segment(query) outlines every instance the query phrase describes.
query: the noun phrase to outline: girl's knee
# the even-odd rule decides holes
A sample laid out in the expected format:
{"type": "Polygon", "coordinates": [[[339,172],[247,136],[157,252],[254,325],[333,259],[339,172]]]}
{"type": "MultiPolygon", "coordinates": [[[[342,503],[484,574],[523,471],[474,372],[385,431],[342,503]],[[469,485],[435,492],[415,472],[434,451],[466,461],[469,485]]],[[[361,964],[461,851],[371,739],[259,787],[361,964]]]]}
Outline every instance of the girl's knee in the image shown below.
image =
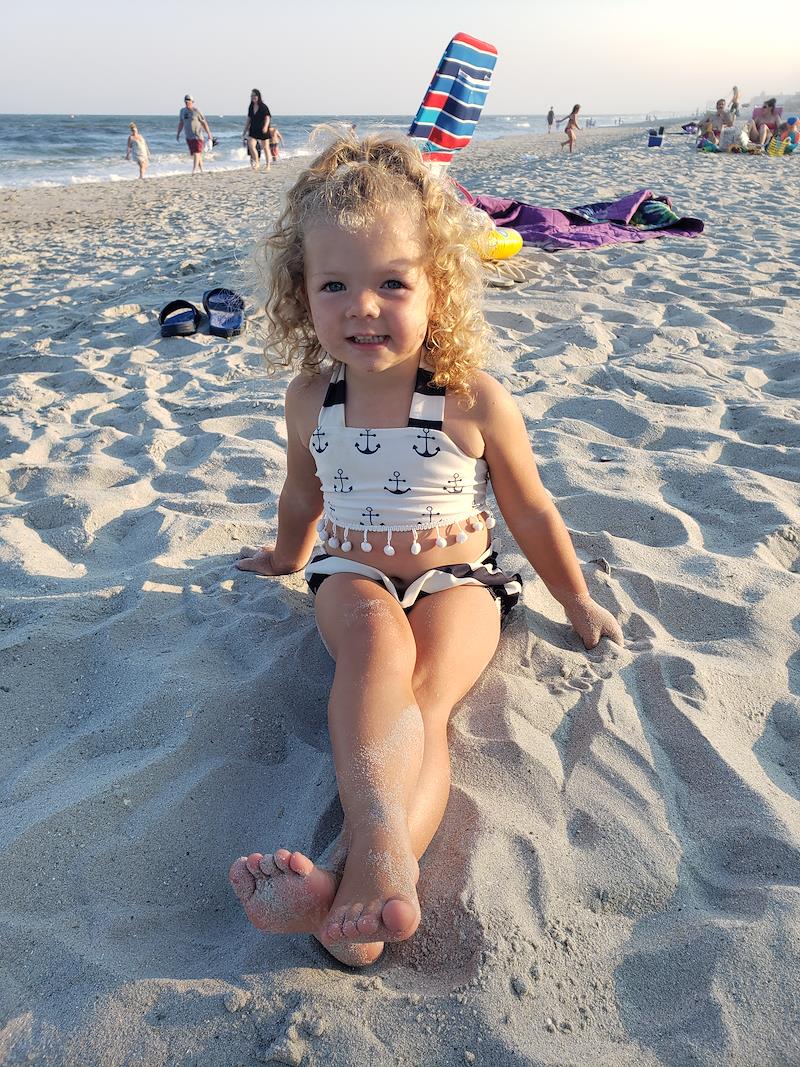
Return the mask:
{"type": "Polygon", "coordinates": [[[365,583],[366,588],[360,588],[353,582],[341,581],[334,585],[336,578],[344,579],[346,575],[334,575],[322,585],[317,595],[317,619],[326,641],[335,643],[336,662],[357,660],[380,661],[390,671],[394,665],[410,674],[416,657],[416,646],[408,620],[399,605],[379,587],[365,583]],[[323,601],[322,592],[328,594],[323,601]]]}

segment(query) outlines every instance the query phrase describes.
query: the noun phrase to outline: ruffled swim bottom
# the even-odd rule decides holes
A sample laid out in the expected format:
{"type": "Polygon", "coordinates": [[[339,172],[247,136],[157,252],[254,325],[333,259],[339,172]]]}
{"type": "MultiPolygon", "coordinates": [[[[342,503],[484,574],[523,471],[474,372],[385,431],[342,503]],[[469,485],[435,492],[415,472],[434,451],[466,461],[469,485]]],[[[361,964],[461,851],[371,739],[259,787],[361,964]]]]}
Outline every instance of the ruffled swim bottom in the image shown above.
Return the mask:
{"type": "Polygon", "coordinates": [[[337,556],[322,553],[311,560],[304,571],[311,592],[315,594],[324,580],[333,573],[353,573],[381,583],[407,613],[419,598],[463,585],[484,586],[495,599],[502,622],[518,601],[522,590],[520,574],[509,574],[497,568],[497,554],[490,548],[474,562],[441,566],[426,571],[409,583],[385,574],[377,568],[337,556]]]}

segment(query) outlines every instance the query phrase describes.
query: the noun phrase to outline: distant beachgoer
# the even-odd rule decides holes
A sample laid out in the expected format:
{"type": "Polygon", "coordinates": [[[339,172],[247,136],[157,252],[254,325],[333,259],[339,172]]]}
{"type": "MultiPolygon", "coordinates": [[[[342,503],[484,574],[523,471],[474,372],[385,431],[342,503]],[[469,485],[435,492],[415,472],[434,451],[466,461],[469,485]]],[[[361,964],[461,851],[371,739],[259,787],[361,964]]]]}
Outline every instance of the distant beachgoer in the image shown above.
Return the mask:
{"type": "Polygon", "coordinates": [[[569,115],[556,122],[557,126],[566,121],[565,132],[566,139],[560,146],[562,149],[568,145],[571,155],[576,142],[575,131],[582,129],[578,125],[577,119],[580,109],[580,105],[574,105],[569,115]]]}
{"type": "Polygon", "coordinates": [[[794,151],[800,142],[800,130],[798,117],[794,116],[789,116],[785,124],[785,130],[780,127],[782,139],[788,142],[789,146],[786,151],[790,153],[794,151]]]}
{"type": "Polygon", "coordinates": [[[270,125],[268,133],[269,133],[269,149],[273,160],[277,160],[279,155],[279,147],[283,142],[283,137],[277,127],[270,125]]]}
{"type": "Polygon", "coordinates": [[[247,145],[252,169],[258,170],[262,146],[267,170],[271,167],[271,159],[269,149],[269,131],[271,120],[271,113],[268,107],[264,102],[260,90],[252,88],[250,102],[244,128],[244,134],[247,138],[247,145]]]}
{"type": "Polygon", "coordinates": [[[780,121],[780,117],[776,112],[776,98],[770,98],[764,102],[761,115],[749,121],[744,131],[751,143],[764,145],[771,135],[775,133],[780,121]]]}
{"type": "Polygon", "coordinates": [[[740,99],[738,86],[734,85],[732,88],[732,93],[730,102],[728,106],[728,110],[733,120],[735,120],[740,111],[740,99]]]}
{"type": "Polygon", "coordinates": [[[548,129],[548,133],[551,133],[555,117],[555,113],[552,104],[546,116],[548,129]]]}
{"type": "Polygon", "coordinates": [[[144,178],[150,159],[150,152],[144,137],[139,131],[135,123],[130,122],[130,133],[127,144],[126,160],[133,158],[133,161],[138,164],[139,172],[139,178],[144,178]]]}
{"type": "Polygon", "coordinates": [[[184,98],[184,106],[179,113],[179,122],[176,135],[176,141],[180,138],[181,132],[185,130],[185,137],[188,149],[192,157],[193,168],[192,174],[203,171],[204,134],[208,137],[209,141],[213,141],[211,131],[204,115],[195,107],[193,97],[188,93],[184,98]]]}
{"type": "Polygon", "coordinates": [[[715,143],[719,142],[720,136],[723,128],[733,126],[733,120],[730,114],[725,107],[725,98],[719,98],[716,103],[716,108],[714,112],[708,112],[700,124],[704,127],[710,127],[715,143]]]}

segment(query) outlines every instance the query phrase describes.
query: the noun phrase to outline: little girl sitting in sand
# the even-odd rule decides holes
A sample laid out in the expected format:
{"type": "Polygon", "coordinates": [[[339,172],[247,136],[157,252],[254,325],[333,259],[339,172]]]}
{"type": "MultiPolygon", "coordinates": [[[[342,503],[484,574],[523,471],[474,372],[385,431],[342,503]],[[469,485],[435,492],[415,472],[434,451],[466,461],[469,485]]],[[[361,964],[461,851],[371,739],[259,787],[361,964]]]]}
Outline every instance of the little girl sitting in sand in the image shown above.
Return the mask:
{"type": "Polygon", "coordinates": [[[340,961],[360,966],[377,960],[385,942],[410,938],[419,925],[418,863],[443,818],[449,794],[448,719],[488,665],[498,644],[502,620],[522,592],[519,577],[498,569],[486,491],[489,475],[498,506],[512,534],[585,643],[593,648],[604,634],[621,644],[622,633],[614,617],[591,599],[566,528],[539,478],[522,417],[508,392],[481,368],[489,342],[481,307],[481,266],[472,246],[487,224],[429,172],[411,141],[351,135],[329,146],[296,181],[268,247],[272,257],[269,298],[270,346],[284,365],[300,369],[286,391],[287,477],[279,500],[277,541],[239,560],[238,567],[265,575],[285,575],[305,568],[322,639],[336,663],[327,716],[345,825],[325,866],[289,849],[241,857],[228,875],[251,923],[265,932],[310,932],[340,961]],[[324,545],[311,558],[317,535],[324,545]]]}

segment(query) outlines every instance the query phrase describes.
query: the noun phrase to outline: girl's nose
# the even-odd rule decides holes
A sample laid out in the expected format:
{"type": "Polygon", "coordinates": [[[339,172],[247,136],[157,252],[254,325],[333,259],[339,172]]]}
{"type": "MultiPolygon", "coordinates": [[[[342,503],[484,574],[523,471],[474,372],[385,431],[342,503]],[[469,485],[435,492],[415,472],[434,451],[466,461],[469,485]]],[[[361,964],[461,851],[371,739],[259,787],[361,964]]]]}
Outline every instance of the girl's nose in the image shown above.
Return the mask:
{"type": "Polygon", "coordinates": [[[376,295],[372,290],[364,289],[366,290],[351,290],[351,298],[347,310],[347,316],[357,318],[376,318],[381,313],[376,295]]]}

